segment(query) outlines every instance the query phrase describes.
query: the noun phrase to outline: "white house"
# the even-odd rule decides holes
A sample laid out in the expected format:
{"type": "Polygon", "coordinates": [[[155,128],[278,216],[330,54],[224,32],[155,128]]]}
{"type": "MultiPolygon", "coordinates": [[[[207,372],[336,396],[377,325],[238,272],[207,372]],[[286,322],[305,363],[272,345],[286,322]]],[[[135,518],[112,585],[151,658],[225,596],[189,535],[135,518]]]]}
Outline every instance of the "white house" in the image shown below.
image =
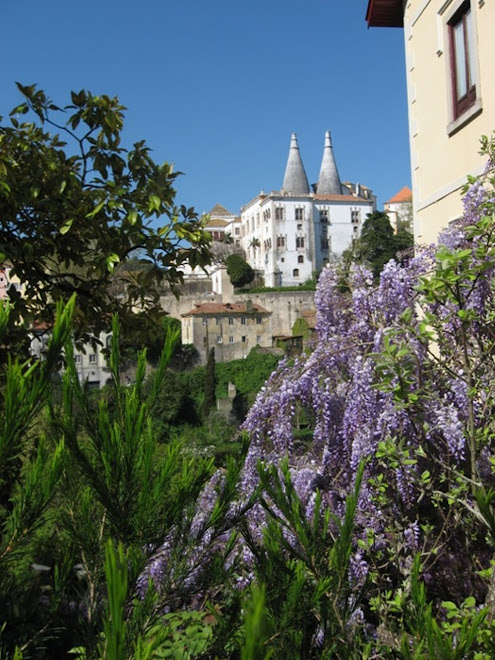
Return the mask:
{"type": "Polygon", "coordinates": [[[384,204],[384,210],[387,215],[396,233],[400,222],[405,223],[408,227],[410,224],[410,229],[412,232],[412,192],[409,187],[405,186],[395,195],[384,204]]]}

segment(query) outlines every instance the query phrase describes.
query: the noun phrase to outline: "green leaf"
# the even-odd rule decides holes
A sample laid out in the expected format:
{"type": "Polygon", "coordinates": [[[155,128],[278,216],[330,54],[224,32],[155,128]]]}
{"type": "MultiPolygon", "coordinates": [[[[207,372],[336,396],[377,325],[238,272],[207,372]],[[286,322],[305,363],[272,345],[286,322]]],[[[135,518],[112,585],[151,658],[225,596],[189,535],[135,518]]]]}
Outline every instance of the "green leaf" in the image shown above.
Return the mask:
{"type": "Polygon", "coordinates": [[[120,262],[120,257],[116,254],[115,253],[110,255],[106,258],[106,262],[107,268],[110,272],[114,270],[115,266],[116,263],[120,262]]]}
{"type": "Polygon", "coordinates": [[[72,226],[74,219],[72,218],[65,222],[59,230],[60,234],[64,235],[68,233],[72,226]]]}

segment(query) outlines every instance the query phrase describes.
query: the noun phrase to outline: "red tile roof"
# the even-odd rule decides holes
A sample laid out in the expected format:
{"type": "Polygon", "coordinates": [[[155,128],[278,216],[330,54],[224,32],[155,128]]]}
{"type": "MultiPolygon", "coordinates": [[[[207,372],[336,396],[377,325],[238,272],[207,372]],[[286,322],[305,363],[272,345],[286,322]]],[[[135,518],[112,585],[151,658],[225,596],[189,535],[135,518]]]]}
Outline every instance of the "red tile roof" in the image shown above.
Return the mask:
{"type": "Polygon", "coordinates": [[[209,213],[210,216],[232,216],[233,214],[227,209],[220,204],[216,204],[211,210],[209,213]]]}
{"type": "Polygon", "coordinates": [[[194,316],[201,315],[228,315],[230,316],[238,314],[270,314],[269,311],[257,304],[253,303],[252,305],[252,309],[248,310],[245,302],[241,303],[205,303],[198,305],[187,313],[182,314],[183,317],[194,315],[194,316]]]}
{"type": "Polygon", "coordinates": [[[409,187],[405,186],[395,195],[389,200],[385,204],[408,202],[412,201],[412,192],[409,187]]]}
{"type": "Polygon", "coordinates": [[[207,230],[210,227],[225,227],[229,225],[230,224],[229,222],[219,218],[214,218],[209,221],[206,226],[207,230]]]}
{"type": "Polygon", "coordinates": [[[331,194],[327,195],[315,195],[314,198],[315,200],[319,200],[343,202],[356,204],[359,203],[371,203],[371,201],[359,196],[339,194],[331,194]]]}

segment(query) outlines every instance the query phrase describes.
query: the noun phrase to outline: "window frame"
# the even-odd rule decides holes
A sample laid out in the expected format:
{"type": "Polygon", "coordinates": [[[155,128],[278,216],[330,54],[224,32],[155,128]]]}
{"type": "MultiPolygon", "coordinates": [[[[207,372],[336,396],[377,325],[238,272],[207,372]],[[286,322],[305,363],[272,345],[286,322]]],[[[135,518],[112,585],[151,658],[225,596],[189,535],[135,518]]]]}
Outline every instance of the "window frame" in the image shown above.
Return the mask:
{"type": "Polygon", "coordinates": [[[476,65],[475,59],[476,53],[476,45],[474,35],[474,15],[470,0],[465,0],[456,10],[447,22],[450,66],[450,76],[452,96],[452,105],[453,119],[456,120],[466,113],[476,102],[477,96],[476,65]],[[462,63],[466,89],[465,93],[459,96],[459,59],[462,63]],[[456,36],[456,30],[462,25],[463,52],[459,53],[456,36]]]}
{"type": "Polygon", "coordinates": [[[438,55],[445,55],[446,78],[448,90],[448,122],[446,130],[448,136],[451,137],[481,113],[483,109],[481,95],[478,52],[476,3],[469,0],[447,0],[438,12],[439,19],[443,22],[443,38],[439,46],[438,55]],[[467,13],[469,9],[471,13],[470,50],[471,54],[470,62],[471,66],[471,86],[475,91],[475,97],[471,96],[464,108],[457,103],[455,77],[455,54],[452,44],[452,28],[457,25],[460,17],[467,13]]]}

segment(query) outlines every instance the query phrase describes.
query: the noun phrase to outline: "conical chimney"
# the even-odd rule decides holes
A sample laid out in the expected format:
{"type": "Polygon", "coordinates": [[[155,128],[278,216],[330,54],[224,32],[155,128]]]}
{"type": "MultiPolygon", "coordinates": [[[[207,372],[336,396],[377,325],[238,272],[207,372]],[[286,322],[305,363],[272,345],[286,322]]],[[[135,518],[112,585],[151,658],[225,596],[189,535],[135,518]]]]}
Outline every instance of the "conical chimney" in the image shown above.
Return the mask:
{"type": "Polygon", "coordinates": [[[342,187],[335,160],[332,147],[330,131],[326,131],[324,149],[322,161],[316,193],[320,195],[342,194],[342,187]]]}
{"type": "Polygon", "coordinates": [[[294,132],[291,137],[291,141],[288,159],[283,183],[281,193],[287,195],[304,195],[309,194],[310,190],[308,181],[300,155],[296,135],[294,132]]]}

